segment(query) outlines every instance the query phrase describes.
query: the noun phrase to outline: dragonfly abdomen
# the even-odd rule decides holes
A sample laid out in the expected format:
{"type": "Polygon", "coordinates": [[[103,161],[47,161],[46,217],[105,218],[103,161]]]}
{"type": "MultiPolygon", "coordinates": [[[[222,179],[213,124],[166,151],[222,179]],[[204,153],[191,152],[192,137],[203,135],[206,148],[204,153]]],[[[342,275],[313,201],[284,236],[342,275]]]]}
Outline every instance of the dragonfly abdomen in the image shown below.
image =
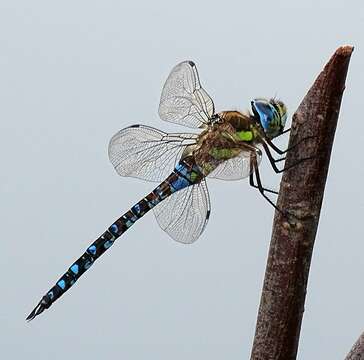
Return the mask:
{"type": "Polygon", "coordinates": [[[179,162],[173,172],[157,187],[150,193],[136,204],[128,211],[118,219],[97,239],[91,244],[80,258],[74,262],[64,274],[46,294],[26,319],[31,320],[48,308],[70,288],[93,264],[102,254],[114,244],[115,240],[131,227],[134,223],[167,197],[174,193],[198,182],[202,180],[203,176],[201,172],[191,159],[187,159],[179,162]]]}

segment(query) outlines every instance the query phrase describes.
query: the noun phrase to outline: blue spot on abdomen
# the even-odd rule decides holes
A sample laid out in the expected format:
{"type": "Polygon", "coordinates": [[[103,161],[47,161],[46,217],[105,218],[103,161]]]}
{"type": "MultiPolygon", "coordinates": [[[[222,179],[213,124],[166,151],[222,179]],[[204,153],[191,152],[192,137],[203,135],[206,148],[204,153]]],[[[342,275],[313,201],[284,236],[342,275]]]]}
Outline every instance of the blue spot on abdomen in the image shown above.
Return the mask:
{"type": "Polygon", "coordinates": [[[62,290],[64,290],[66,286],[66,284],[64,280],[60,280],[57,284],[61,289],[62,287],[62,290]]]}
{"type": "Polygon", "coordinates": [[[190,185],[188,181],[184,177],[180,176],[175,180],[175,181],[171,183],[171,185],[175,190],[179,190],[184,188],[190,185]]]}
{"type": "Polygon", "coordinates": [[[114,225],[111,225],[110,230],[113,234],[117,234],[118,230],[118,226],[116,224],[112,224],[114,225]]]}
{"type": "Polygon", "coordinates": [[[88,249],[88,252],[92,254],[93,255],[97,254],[96,253],[96,246],[95,245],[91,245],[88,249]]]}
{"type": "Polygon", "coordinates": [[[188,170],[184,164],[178,163],[180,164],[177,164],[175,169],[181,174],[182,174],[182,175],[187,177],[188,175],[188,170]]]}
{"type": "Polygon", "coordinates": [[[141,212],[141,208],[139,204],[137,204],[133,206],[132,211],[136,213],[137,214],[139,214],[141,212]]]}
{"type": "Polygon", "coordinates": [[[104,244],[104,248],[107,249],[113,245],[114,241],[110,240],[106,241],[104,244]]]}
{"type": "Polygon", "coordinates": [[[78,264],[73,264],[70,268],[71,271],[76,275],[77,275],[79,271],[79,267],[78,264]]]}

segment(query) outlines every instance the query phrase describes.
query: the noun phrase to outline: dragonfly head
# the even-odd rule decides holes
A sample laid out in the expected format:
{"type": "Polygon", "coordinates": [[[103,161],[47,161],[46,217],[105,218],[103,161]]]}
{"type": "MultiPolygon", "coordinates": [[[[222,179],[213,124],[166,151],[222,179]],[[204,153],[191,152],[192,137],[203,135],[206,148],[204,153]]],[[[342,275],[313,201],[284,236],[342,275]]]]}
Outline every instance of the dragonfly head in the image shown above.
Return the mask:
{"type": "Polygon", "coordinates": [[[285,104],[279,100],[275,99],[266,100],[268,99],[254,99],[251,103],[251,105],[254,116],[258,121],[262,127],[265,133],[269,138],[273,138],[277,136],[283,132],[287,117],[287,110],[285,104]]]}

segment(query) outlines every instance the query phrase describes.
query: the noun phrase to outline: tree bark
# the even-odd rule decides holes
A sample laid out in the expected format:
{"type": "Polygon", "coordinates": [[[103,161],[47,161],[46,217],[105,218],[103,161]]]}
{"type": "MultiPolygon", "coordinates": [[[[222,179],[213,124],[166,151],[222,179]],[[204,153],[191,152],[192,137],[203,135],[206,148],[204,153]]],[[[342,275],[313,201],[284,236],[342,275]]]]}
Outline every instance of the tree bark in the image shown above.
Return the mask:
{"type": "Polygon", "coordinates": [[[266,270],[251,357],[252,360],[287,360],[296,359],[310,265],[321,208],[331,152],[350,58],[353,48],[345,45],[337,50],[318,77],[293,116],[289,145],[300,143],[287,153],[286,168],[303,158],[313,157],[284,172],[282,179],[277,203],[279,208],[289,212],[288,218],[276,211],[266,270]]]}
{"type": "Polygon", "coordinates": [[[347,356],[346,356],[345,360],[364,360],[364,333],[362,333],[358,340],[356,342],[353,346],[351,350],[347,356]]]}

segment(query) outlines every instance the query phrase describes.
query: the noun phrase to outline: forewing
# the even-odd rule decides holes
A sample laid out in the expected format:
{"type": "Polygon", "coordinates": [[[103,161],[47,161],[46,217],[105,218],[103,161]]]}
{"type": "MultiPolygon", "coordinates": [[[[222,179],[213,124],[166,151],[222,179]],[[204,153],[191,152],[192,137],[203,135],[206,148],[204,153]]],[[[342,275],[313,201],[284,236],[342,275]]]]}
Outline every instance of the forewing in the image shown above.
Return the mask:
{"type": "Polygon", "coordinates": [[[182,243],[190,244],[196,241],[204,230],[208,221],[210,213],[210,201],[207,186],[204,179],[200,183],[187,187],[171,195],[154,208],[154,213],[161,228],[171,236],[175,240],[182,243]]]}
{"type": "Polygon", "coordinates": [[[135,125],[121,130],[111,138],[108,149],[109,158],[115,169],[119,175],[140,178],[149,181],[163,181],[171,172],[180,158],[184,150],[187,146],[195,143],[197,135],[193,134],[168,134],[157,129],[142,125],[135,125]]]}
{"type": "Polygon", "coordinates": [[[208,94],[201,86],[196,66],[192,61],[185,61],[175,66],[168,77],[162,91],[159,109],[159,115],[161,119],[167,121],[193,128],[205,128],[209,123],[211,118],[214,114],[214,105],[212,99],[208,94]]]}
{"type": "Polygon", "coordinates": [[[253,169],[251,167],[251,156],[256,155],[258,166],[261,161],[261,152],[257,149],[256,151],[252,150],[244,150],[237,156],[226,161],[222,163],[214,170],[207,176],[210,178],[214,178],[224,180],[239,180],[245,178],[250,175],[253,169]]]}

